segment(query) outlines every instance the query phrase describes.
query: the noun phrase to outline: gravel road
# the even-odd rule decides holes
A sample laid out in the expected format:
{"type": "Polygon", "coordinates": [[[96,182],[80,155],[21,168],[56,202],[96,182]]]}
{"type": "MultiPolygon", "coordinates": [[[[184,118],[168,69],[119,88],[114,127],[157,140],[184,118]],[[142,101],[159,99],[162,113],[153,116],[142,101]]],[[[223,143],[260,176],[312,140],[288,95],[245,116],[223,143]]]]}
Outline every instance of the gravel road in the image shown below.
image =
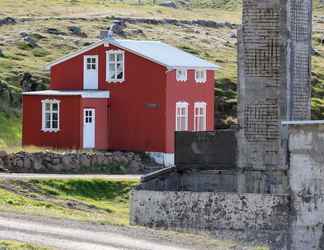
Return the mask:
{"type": "Polygon", "coordinates": [[[209,242],[207,237],[194,235],[182,234],[174,232],[160,231],[138,227],[123,227],[80,222],[45,218],[31,216],[6,213],[0,213],[0,240],[15,240],[42,245],[58,249],[75,250],[112,250],[121,249],[126,250],[130,249],[141,250],[172,250],[195,249],[220,249],[209,242]]]}

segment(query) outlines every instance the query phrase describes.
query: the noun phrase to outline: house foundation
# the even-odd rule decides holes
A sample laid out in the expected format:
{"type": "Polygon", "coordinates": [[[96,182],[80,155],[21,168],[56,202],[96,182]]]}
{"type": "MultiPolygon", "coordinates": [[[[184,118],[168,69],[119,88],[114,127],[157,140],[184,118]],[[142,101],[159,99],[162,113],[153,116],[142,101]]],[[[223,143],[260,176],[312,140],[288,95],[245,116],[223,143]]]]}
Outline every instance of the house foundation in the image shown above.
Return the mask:
{"type": "Polygon", "coordinates": [[[194,231],[207,231],[220,237],[253,241],[266,245],[275,250],[317,250],[324,249],[323,191],[324,177],[324,157],[320,156],[324,149],[324,121],[310,121],[311,98],[310,87],[311,65],[310,60],[312,21],[312,0],[243,0],[243,15],[238,44],[239,102],[238,109],[239,127],[228,130],[195,133],[183,132],[176,133],[176,148],[175,159],[176,167],[163,170],[144,177],[141,184],[132,193],[131,223],[146,226],[179,229],[194,231]]]}

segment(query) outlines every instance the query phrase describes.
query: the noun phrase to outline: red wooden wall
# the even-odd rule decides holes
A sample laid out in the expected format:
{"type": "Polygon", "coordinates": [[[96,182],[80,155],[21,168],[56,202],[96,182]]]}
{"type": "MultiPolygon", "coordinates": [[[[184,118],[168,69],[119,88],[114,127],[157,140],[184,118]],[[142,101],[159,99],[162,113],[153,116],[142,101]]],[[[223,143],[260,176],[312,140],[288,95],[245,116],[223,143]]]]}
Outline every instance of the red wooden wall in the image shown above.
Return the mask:
{"type": "Polygon", "coordinates": [[[80,137],[80,119],[81,115],[80,104],[80,96],[57,96],[53,97],[47,96],[25,96],[23,98],[23,132],[22,145],[31,145],[43,147],[64,148],[80,148],[82,141],[80,137]],[[55,133],[53,132],[45,132],[41,131],[42,127],[42,106],[41,99],[53,99],[60,100],[60,131],[55,133]]]}

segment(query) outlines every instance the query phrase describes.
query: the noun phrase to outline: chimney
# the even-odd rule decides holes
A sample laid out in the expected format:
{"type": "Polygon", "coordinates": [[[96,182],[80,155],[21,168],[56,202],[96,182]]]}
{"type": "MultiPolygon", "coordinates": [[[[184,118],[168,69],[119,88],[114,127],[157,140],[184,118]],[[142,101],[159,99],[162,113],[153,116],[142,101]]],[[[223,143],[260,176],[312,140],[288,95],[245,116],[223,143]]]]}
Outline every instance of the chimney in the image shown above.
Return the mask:
{"type": "Polygon", "coordinates": [[[105,40],[109,40],[113,39],[113,33],[111,29],[109,30],[104,30],[100,31],[100,39],[105,40]]]}

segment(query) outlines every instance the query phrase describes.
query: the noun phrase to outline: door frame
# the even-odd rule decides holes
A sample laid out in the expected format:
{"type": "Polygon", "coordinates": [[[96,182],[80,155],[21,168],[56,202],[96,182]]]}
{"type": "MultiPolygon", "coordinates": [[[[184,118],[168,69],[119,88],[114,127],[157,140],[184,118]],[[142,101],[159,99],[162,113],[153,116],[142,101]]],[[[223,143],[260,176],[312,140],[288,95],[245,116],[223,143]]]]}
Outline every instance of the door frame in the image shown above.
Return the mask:
{"type": "Polygon", "coordinates": [[[85,55],[83,61],[83,69],[84,67],[83,75],[83,89],[96,90],[98,90],[99,86],[99,59],[98,55],[85,55]],[[92,83],[91,81],[91,88],[85,88],[86,84],[86,72],[88,71],[87,66],[87,59],[90,58],[95,58],[96,60],[96,82],[92,83]]]}
{"type": "Polygon", "coordinates": [[[83,111],[83,148],[86,149],[94,149],[96,144],[96,112],[95,108],[84,108],[83,111]],[[86,111],[92,111],[92,116],[93,130],[93,146],[89,147],[86,147],[86,140],[87,136],[86,125],[86,111]]]}

